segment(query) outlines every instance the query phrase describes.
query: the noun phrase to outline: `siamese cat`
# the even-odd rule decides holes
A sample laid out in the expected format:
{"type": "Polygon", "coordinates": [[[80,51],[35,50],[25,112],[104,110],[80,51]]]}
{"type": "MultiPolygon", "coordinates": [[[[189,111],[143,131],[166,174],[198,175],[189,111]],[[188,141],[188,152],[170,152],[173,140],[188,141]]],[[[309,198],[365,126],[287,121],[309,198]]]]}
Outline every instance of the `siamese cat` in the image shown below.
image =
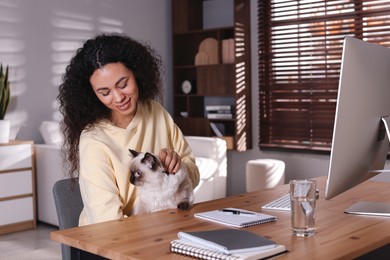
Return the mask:
{"type": "Polygon", "coordinates": [[[183,210],[188,210],[192,207],[194,200],[194,196],[192,183],[188,177],[185,165],[181,164],[179,171],[175,174],[171,174],[166,172],[161,162],[156,155],[147,152],[145,153],[129,149],[134,158],[133,159],[130,166],[130,183],[136,186],[139,193],[139,196],[135,202],[132,213],[134,215],[158,211],[166,209],[177,208],[183,210]]]}

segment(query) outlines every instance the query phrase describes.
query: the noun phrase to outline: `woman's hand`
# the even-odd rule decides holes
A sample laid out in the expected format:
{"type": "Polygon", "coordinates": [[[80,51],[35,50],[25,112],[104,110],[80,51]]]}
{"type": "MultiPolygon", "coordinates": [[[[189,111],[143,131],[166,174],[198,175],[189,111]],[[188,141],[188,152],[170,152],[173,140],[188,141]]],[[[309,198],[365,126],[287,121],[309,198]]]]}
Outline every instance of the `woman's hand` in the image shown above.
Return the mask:
{"type": "Polygon", "coordinates": [[[179,170],[181,163],[181,157],[177,153],[173,151],[168,149],[169,148],[164,148],[159,151],[159,158],[161,161],[167,172],[174,174],[179,170]]]}

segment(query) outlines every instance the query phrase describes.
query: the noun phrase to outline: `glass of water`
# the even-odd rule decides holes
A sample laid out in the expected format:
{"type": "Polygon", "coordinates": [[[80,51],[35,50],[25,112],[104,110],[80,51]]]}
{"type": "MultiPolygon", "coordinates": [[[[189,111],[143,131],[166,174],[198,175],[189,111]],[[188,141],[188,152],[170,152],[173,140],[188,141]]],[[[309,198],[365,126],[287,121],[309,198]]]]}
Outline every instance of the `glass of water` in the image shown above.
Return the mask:
{"type": "Polygon", "coordinates": [[[291,218],[292,232],[294,236],[303,237],[309,237],[314,235],[315,229],[315,216],[316,194],[316,182],[313,180],[290,180],[290,189],[291,211],[291,218]]]}

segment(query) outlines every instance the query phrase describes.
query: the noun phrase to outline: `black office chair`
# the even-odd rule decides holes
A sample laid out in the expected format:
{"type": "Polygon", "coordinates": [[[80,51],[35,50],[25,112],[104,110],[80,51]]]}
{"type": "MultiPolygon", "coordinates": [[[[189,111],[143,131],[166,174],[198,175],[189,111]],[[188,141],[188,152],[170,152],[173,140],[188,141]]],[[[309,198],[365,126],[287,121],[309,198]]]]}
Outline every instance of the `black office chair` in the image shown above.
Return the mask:
{"type": "MultiPolygon", "coordinates": [[[[56,209],[59,222],[59,228],[60,230],[74,227],[78,227],[79,217],[81,212],[84,206],[81,196],[79,187],[78,178],[71,178],[57,181],[53,187],[53,192],[56,209]]],[[[103,257],[75,248],[62,244],[61,247],[62,256],[62,260],[99,260],[108,259],[103,257]]]]}
{"type": "MultiPolygon", "coordinates": [[[[53,187],[53,192],[56,209],[59,223],[59,228],[60,230],[79,226],[78,225],[79,217],[81,212],[83,208],[83,204],[80,192],[79,184],[77,178],[70,178],[57,181],[53,187]]],[[[80,259],[79,250],[63,244],[61,245],[62,257],[63,260],[80,259]]]]}

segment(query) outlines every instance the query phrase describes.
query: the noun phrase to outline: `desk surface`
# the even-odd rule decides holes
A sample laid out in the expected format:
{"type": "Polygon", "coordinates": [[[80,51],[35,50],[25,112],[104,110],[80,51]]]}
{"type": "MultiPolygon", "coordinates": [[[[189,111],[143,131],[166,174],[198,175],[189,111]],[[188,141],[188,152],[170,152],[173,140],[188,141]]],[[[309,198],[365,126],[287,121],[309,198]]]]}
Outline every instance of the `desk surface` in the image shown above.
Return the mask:
{"type": "MultiPolygon", "coordinates": [[[[169,210],[86,226],[51,232],[51,238],[59,242],[112,259],[183,259],[187,257],[169,252],[169,242],[177,237],[177,233],[182,230],[187,231],[208,230],[228,227],[208,221],[194,218],[193,213],[228,207],[234,207],[257,211],[261,211],[262,205],[287,193],[289,188],[287,184],[274,189],[252,192],[197,204],[189,211],[169,210]]],[[[280,259],[303,259],[308,256],[314,259],[351,259],[390,243],[390,219],[386,217],[352,215],[343,213],[344,209],[356,202],[363,199],[368,201],[389,202],[390,194],[390,183],[368,181],[331,200],[324,200],[325,182],[325,176],[317,179],[320,190],[320,198],[317,203],[316,210],[316,233],[313,237],[307,238],[291,237],[290,212],[263,210],[263,212],[277,216],[278,221],[249,227],[244,229],[259,234],[287,247],[289,251],[287,254],[280,256],[280,259]]]]}

